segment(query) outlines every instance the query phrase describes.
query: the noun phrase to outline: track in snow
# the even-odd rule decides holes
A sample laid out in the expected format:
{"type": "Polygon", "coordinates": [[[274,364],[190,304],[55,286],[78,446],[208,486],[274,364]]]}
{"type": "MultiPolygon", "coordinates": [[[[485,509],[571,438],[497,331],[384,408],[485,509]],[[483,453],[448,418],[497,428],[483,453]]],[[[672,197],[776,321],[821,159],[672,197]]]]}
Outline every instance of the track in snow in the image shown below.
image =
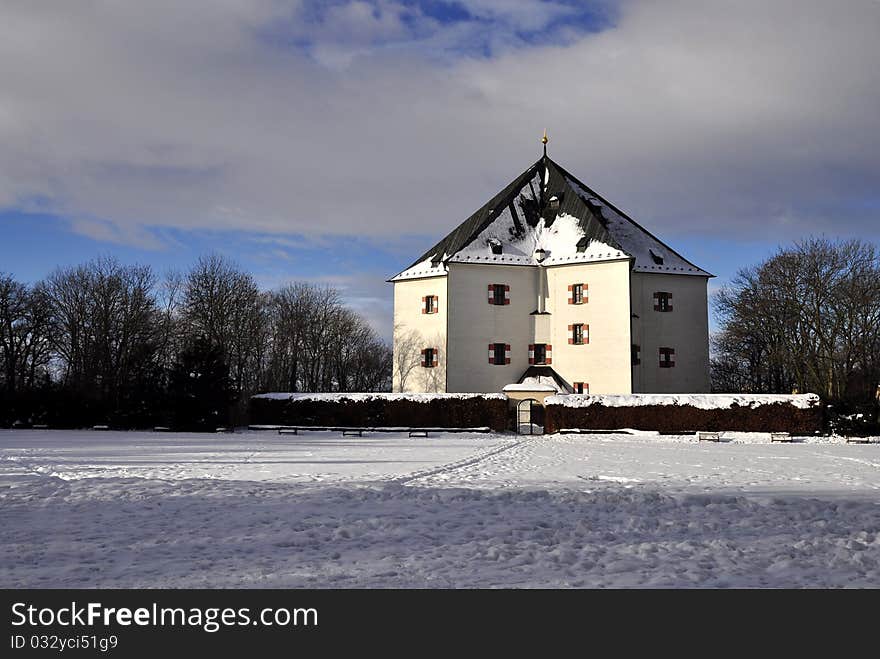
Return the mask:
{"type": "Polygon", "coordinates": [[[880,581],[880,445],[849,446],[829,440],[777,446],[746,437],[718,445],[698,444],[686,438],[563,435],[516,439],[509,436],[441,437],[415,441],[391,434],[351,440],[327,433],[294,441],[267,434],[212,436],[135,433],[0,433],[0,585],[7,587],[507,587],[741,586],[803,587],[876,586],[880,581]]]}

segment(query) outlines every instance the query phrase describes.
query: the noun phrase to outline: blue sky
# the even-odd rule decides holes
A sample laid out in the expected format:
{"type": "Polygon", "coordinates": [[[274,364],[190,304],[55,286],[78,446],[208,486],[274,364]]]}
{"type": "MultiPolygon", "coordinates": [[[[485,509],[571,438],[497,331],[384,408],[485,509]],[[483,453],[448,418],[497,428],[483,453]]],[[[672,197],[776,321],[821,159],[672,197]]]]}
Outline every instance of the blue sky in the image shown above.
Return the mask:
{"type": "Polygon", "coordinates": [[[298,279],[334,285],[387,337],[391,326],[391,289],[385,282],[538,158],[541,131],[548,127],[552,157],[694,262],[718,275],[711,288],[785,244],[814,234],[880,240],[880,57],[880,1],[852,0],[844,13],[819,0],[725,3],[633,0],[588,2],[525,0],[400,1],[156,0],[150,3],[3,3],[0,18],[0,270],[33,282],[58,267],[105,254],[166,269],[185,269],[201,254],[213,250],[233,257],[267,288],[298,279]]]}

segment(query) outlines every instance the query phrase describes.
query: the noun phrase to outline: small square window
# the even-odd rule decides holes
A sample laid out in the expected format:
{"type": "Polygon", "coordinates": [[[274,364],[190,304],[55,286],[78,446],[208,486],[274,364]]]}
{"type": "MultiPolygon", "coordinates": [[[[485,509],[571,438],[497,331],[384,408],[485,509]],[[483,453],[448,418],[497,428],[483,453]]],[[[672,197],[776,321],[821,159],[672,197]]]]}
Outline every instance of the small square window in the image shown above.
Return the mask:
{"type": "Polygon", "coordinates": [[[573,382],[573,392],[576,394],[589,394],[589,386],[587,383],[579,382],[573,382]]]}
{"type": "Polygon", "coordinates": [[[488,303],[492,305],[510,305],[510,286],[505,284],[488,284],[488,303]]]}
{"type": "Polygon", "coordinates": [[[429,314],[436,313],[437,309],[436,305],[437,297],[432,295],[430,296],[426,296],[423,298],[424,304],[424,313],[429,314]]]}
{"type": "Polygon", "coordinates": [[[640,346],[633,344],[631,347],[631,351],[632,365],[636,366],[640,365],[640,346]]]}
{"type": "Polygon", "coordinates": [[[571,345],[583,345],[589,343],[589,325],[580,323],[576,324],[568,325],[568,329],[571,334],[568,342],[571,345]]]}
{"type": "Polygon", "coordinates": [[[534,349],[534,364],[546,364],[546,344],[535,344],[534,349]]]}
{"type": "Polygon", "coordinates": [[[671,368],[675,366],[674,356],[675,354],[675,350],[671,348],[661,347],[659,350],[659,364],[660,368],[671,368]]]}
{"type": "Polygon", "coordinates": [[[489,351],[489,364],[502,365],[510,364],[510,344],[500,343],[493,343],[488,345],[489,351]]]}
{"type": "Polygon", "coordinates": [[[654,310],[660,312],[669,312],[673,310],[672,303],[672,294],[668,292],[654,292],[654,310]]]}
{"type": "Polygon", "coordinates": [[[583,304],[589,302],[588,293],[588,285],[583,283],[568,284],[568,304],[583,304]]]}
{"type": "Polygon", "coordinates": [[[505,344],[501,343],[494,343],[494,363],[497,365],[503,365],[505,362],[505,344]]]}
{"type": "Polygon", "coordinates": [[[435,348],[426,348],[421,350],[422,356],[422,366],[427,368],[434,367],[438,365],[438,350],[435,348]]]}
{"type": "Polygon", "coordinates": [[[552,362],[552,346],[549,344],[529,344],[528,348],[529,354],[528,364],[546,365],[550,365],[552,362]]]}

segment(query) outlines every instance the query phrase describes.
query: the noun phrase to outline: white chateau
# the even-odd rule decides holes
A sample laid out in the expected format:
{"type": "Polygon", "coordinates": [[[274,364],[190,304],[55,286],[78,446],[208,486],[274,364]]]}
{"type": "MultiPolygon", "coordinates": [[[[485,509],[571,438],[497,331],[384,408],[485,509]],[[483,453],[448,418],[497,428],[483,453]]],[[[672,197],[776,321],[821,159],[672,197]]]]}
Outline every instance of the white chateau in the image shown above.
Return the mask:
{"type": "Polygon", "coordinates": [[[520,392],[517,397],[546,392],[607,394],[709,392],[708,353],[707,280],[713,276],[680,255],[546,156],[546,134],[544,156],[405,270],[394,277],[394,392],[520,392]]]}

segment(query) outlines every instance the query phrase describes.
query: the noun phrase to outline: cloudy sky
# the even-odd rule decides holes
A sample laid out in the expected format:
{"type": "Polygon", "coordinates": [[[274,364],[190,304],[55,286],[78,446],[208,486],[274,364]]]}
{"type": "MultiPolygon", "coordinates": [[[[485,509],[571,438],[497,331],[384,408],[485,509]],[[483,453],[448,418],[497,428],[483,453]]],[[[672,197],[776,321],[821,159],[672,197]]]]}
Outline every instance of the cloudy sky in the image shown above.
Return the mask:
{"type": "Polygon", "coordinates": [[[32,282],[59,266],[107,254],[165,269],[185,267],[210,250],[231,255],[266,287],[303,279],[334,284],[386,334],[390,333],[391,293],[387,280],[539,157],[541,132],[548,128],[550,156],[695,262],[718,275],[712,286],[785,244],[812,234],[880,239],[880,0],[749,0],[727,1],[411,0],[234,0],[66,1],[0,0],[0,269],[32,282]]]}

